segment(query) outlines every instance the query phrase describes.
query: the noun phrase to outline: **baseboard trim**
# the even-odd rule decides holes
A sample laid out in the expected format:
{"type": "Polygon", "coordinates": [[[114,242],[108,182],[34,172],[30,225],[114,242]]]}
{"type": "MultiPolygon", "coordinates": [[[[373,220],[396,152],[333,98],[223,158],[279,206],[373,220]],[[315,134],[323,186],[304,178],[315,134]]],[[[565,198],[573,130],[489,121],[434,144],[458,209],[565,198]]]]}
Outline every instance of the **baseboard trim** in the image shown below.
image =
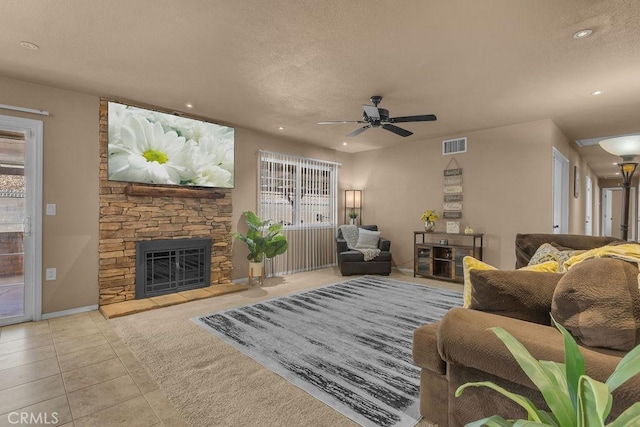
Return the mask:
{"type": "Polygon", "coordinates": [[[48,319],[71,315],[91,311],[98,310],[99,306],[97,305],[92,305],[90,306],[81,307],[50,313],[46,313],[42,314],[42,320],[46,320],[48,319]]]}

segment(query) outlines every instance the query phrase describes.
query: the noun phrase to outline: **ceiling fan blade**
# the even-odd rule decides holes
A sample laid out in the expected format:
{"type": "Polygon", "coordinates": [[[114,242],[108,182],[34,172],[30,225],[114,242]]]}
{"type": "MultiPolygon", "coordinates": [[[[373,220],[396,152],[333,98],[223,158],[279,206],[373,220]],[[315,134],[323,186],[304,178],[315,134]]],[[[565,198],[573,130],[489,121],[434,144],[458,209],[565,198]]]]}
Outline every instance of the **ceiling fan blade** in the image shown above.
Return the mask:
{"type": "Polygon", "coordinates": [[[368,105],[363,105],[363,110],[366,115],[370,118],[375,120],[379,120],[380,119],[380,115],[377,107],[372,106],[368,105]]]}
{"type": "Polygon", "coordinates": [[[407,116],[391,118],[389,120],[390,123],[414,122],[430,121],[434,121],[438,120],[436,116],[432,114],[427,114],[429,115],[423,115],[407,116]]]}
{"type": "Polygon", "coordinates": [[[403,137],[406,137],[411,135],[414,133],[409,131],[391,124],[383,124],[382,126],[384,129],[392,132],[403,137]]]}
{"type": "Polygon", "coordinates": [[[368,125],[360,128],[359,128],[347,135],[347,137],[354,137],[360,134],[372,126],[368,125]]]}
{"type": "Polygon", "coordinates": [[[360,123],[368,123],[362,120],[356,120],[354,121],[328,121],[318,122],[319,125],[336,124],[341,124],[360,123]]]}

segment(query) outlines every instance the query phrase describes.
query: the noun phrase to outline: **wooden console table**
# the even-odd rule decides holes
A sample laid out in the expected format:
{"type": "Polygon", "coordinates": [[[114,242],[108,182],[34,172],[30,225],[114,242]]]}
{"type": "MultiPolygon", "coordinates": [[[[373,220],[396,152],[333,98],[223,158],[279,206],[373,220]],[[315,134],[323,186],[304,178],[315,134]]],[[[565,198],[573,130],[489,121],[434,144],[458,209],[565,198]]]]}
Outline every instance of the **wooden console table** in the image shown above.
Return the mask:
{"type": "Polygon", "coordinates": [[[419,276],[438,279],[463,282],[463,257],[471,256],[482,261],[483,234],[472,234],[436,232],[414,231],[414,277],[419,276]]]}

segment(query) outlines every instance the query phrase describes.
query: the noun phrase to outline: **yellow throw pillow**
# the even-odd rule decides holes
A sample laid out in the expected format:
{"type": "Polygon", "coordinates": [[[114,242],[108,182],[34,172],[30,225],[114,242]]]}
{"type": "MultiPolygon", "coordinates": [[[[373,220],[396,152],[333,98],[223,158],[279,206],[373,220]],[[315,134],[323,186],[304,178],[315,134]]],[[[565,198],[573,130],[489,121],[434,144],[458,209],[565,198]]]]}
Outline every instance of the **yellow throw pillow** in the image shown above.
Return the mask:
{"type": "MultiPolygon", "coordinates": [[[[472,289],[469,271],[473,269],[482,270],[498,270],[498,269],[482,261],[476,259],[470,256],[463,257],[463,276],[464,280],[463,297],[463,307],[468,308],[471,303],[471,299],[472,289]]],[[[559,262],[551,260],[537,264],[524,267],[517,270],[541,272],[558,272],[559,266],[559,262]]]]}

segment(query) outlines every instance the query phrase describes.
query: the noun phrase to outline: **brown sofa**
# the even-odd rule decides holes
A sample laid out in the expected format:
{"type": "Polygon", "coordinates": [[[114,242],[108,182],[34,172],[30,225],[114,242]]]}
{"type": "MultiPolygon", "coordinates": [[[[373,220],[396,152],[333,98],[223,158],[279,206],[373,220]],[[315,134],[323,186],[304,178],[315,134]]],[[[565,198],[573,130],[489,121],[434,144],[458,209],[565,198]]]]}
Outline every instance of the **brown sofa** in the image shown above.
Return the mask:
{"type": "MultiPolygon", "coordinates": [[[[503,343],[488,328],[500,326],[516,337],[530,352],[535,358],[563,362],[564,358],[564,347],[560,333],[548,323],[541,324],[531,320],[516,319],[507,315],[481,311],[469,308],[454,308],[449,311],[440,322],[422,326],[414,332],[413,353],[414,362],[421,367],[421,392],[420,407],[421,413],[426,419],[443,427],[456,427],[489,416],[497,414],[509,419],[526,418],[526,414],[520,407],[496,392],[487,388],[468,388],[458,399],[454,395],[455,389],[468,382],[481,381],[491,381],[511,391],[528,397],[540,408],[546,407],[540,394],[517,364],[503,343]]],[[[516,239],[517,267],[524,266],[542,243],[551,242],[566,248],[589,249],[602,246],[620,239],[571,235],[519,234],[516,239]]],[[[585,358],[587,374],[600,381],[606,380],[626,352],[605,348],[587,347],[581,343],[581,351],[585,358]]],[[[633,403],[640,400],[640,377],[636,376],[614,392],[614,402],[611,416],[616,416],[633,403]]],[[[551,312],[551,299],[554,291],[553,287],[547,293],[545,311],[551,312]]],[[[555,273],[537,273],[523,272],[527,274],[555,275],[555,273]]]]}

